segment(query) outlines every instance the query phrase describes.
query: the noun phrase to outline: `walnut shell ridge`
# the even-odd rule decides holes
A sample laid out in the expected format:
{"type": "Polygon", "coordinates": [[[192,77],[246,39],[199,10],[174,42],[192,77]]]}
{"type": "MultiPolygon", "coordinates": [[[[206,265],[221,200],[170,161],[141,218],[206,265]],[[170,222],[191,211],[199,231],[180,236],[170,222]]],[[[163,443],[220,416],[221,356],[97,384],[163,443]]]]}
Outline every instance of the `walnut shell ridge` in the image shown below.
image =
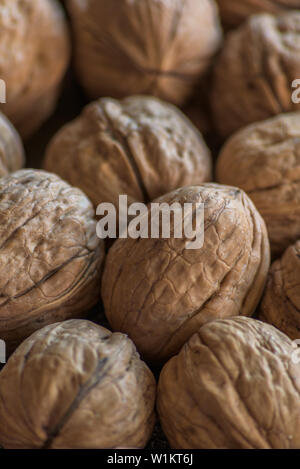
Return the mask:
{"type": "Polygon", "coordinates": [[[263,120],[284,112],[296,111],[300,109],[300,104],[294,104],[292,100],[292,83],[300,74],[300,12],[295,11],[275,17],[269,14],[254,15],[236,30],[229,33],[223,49],[215,65],[212,95],[212,107],[215,125],[221,136],[226,138],[239,129],[251,123],[263,120]]]}
{"type": "Polygon", "coordinates": [[[210,180],[212,169],[210,152],[200,134],[185,116],[175,107],[152,97],[142,96],[135,96],[119,101],[108,98],[103,98],[87,106],[79,117],[62,128],[51,141],[47,149],[44,165],[45,169],[56,173],[84,191],[96,206],[103,202],[111,202],[117,207],[119,194],[128,194],[128,204],[137,201],[147,202],[169,191],[181,186],[210,180]]]}
{"type": "Polygon", "coordinates": [[[240,317],[213,321],[203,326],[182,349],[179,354],[171,359],[164,367],[160,377],[158,388],[158,411],[164,432],[173,448],[189,449],[295,449],[300,447],[300,404],[299,400],[300,386],[300,373],[299,364],[294,364],[293,357],[295,349],[291,340],[272,326],[250,318],[240,317]]]}
{"type": "Polygon", "coordinates": [[[222,35],[216,7],[214,0],[142,0],[88,0],[84,2],[77,0],[69,0],[67,4],[72,22],[75,40],[75,61],[79,79],[90,97],[94,99],[104,96],[120,98],[135,94],[150,94],[179,105],[186,101],[201,76],[206,72],[221,42],[222,35]]]}
{"type": "Polygon", "coordinates": [[[5,113],[24,137],[30,136],[47,118],[52,112],[55,106],[61,82],[69,61],[70,53],[69,35],[66,20],[61,5],[55,0],[2,0],[1,4],[0,19],[1,36],[0,41],[0,78],[6,82],[7,99],[5,104],[0,105],[1,111],[5,113]]]}
{"type": "Polygon", "coordinates": [[[152,362],[162,362],[179,351],[182,346],[201,325],[210,320],[237,315],[252,315],[261,297],[265,283],[270,262],[269,245],[265,224],[253,204],[243,191],[236,188],[207,183],[201,186],[184,187],[155,200],[169,204],[204,203],[204,243],[202,249],[186,249],[187,237],[176,238],[172,230],[170,238],[126,239],[118,239],[110,249],[107,255],[102,284],[102,296],[106,315],[113,329],[126,333],[133,340],[142,356],[152,362]]]}
{"type": "Polygon", "coordinates": [[[278,256],[291,244],[300,237],[300,112],[283,114],[259,123],[255,123],[238,132],[230,138],[221,151],[216,166],[216,176],[219,183],[235,185],[243,189],[250,197],[266,222],[273,256],[278,256]]]}
{"type": "Polygon", "coordinates": [[[55,175],[37,170],[21,170],[0,179],[0,338],[5,341],[10,352],[24,339],[36,330],[48,324],[83,315],[98,301],[100,294],[100,279],[104,254],[104,244],[96,237],[96,222],[92,205],[88,198],[79,190],[70,186],[55,175]]]}
{"type": "Polygon", "coordinates": [[[282,257],[273,263],[269,272],[267,284],[260,308],[259,314],[259,318],[273,325],[286,334],[293,340],[300,339],[300,298],[299,289],[300,267],[300,241],[298,240],[295,244],[287,248],[282,257]]]}
{"type": "Polygon", "coordinates": [[[38,331],[28,338],[14,353],[0,374],[0,443],[4,448],[23,449],[60,449],[137,448],[145,446],[151,435],[155,419],[154,410],[156,385],[154,377],[148,367],[141,361],[133,343],[125,335],[111,332],[104,328],[85,320],[69,320],[62,323],[53,324],[38,331]]]}
{"type": "Polygon", "coordinates": [[[19,169],[23,166],[25,162],[25,158],[23,145],[21,140],[17,132],[13,126],[5,116],[0,112],[0,177],[6,175],[19,169]]]}

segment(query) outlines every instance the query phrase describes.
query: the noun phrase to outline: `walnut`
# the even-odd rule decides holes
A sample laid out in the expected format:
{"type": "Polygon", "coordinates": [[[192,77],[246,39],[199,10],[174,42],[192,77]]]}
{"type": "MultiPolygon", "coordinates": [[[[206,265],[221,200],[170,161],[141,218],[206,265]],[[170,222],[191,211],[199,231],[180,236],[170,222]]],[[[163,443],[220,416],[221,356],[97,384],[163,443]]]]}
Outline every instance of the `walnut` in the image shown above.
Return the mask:
{"type": "Polygon", "coordinates": [[[240,24],[251,15],[266,12],[276,15],[292,9],[296,10],[300,8],[300,0],[217,0],[217,5],[218,3],[221,18],[224,24],[228,27],[233,27],[240,24]]]}
{"type": "Polygon", "coordinates": [[[111,332],[88,321],[77,319],[50,325],[34,333],[16,350],[0,374],[0,418],[1,424],[0,443],[4,448],[23,449],[74,449],[127,447],[131,448],[144,447],[151,434],[154,423],[155,381],[151,372],[145,364],[141,361],[133,343],[125,335],[111,332]]]}
{"type": "Polygon", "coordinates": [[[0,113],[0,177],[6,175],[10,172],[16,171],[21,168],[24,164],[25,159],[23,145],[20,138],[18,134],[12,125],[4,115],[0,113]]]}
{"type": "Polygon", "coordinates": [[[295,364],[293,360],[294,346],[289,338],[271,326],[250,318],[239,317],[231,319],[217,320],[205,325],[195,334],[179,353],[166,364],[161,374],[158,387],[158,411],[163,428],[172,447],[186,449],[201,448],[214,449],[279,449],[300,448],[300,404],[299,400],[300,386],[300,375],[299,364],[295,364]]]}
{"type": "Polygon", "coordinates": [[[292,100],[292,82],[300,76],[300,12],[291,12],[277,17],[267,14],[256,15],[252,17],[238,29],[229,33],[223,50],[216,64],[212,97],[212,103],[215,125],[222,136],[226,137],[248,124],[268,118],[283,112],[300,110],[300,104],[294,104],[292,100]]]}
{"type": "Polygon", "coordinates": [[[288,246],[300,238],[300,112],[295,113],[283,114],[271,119],[258,123],[253,124],[234,135],[224,146],[219,157],[216,170],[217,180],[224,184],[234,184],[247,192],[266,222],[273,256],[278,256],[288,246]]]}
{"type": "Polygon", "coordinates": [[[58,174],[72,184],[81,188],[86,193],[96,206],[102,202],[110,202],[117,206],[119,194],[127,194],[129,203],[136,201],[148,201],[180,186],[206,181],[211,178],[211,159],[209,150],[197,130],[177,108],[152,97],[135,96],[119,101],[108,98],[101,99],[87,106],[78,118],[60,130],[48,147],[45,162],[45,168],[58,174]]]}
{"type": "Polygon", "coordinates": [[[300,301],[299,288],[300,266],[300,241],[298,240],[295,244],[287,248],[282,257],[274,262],[271,267],[266,288],[260,308],[259,315],[260,319],[272,324],[293,339],[300,339],[300,301]]]}
{"type": "Polygon", "coordinates": [[[109,96],[120,98],[134,94],[148,94],[156,96],[179,105],[183,103],[190,94],[194,86],[207,69],[221,42],[221,30],[214,0],[142,0],[87,0],[83,2],[79,0],[69,0],[67,4],[72,20],[75,38],[75,60],[79,77],[88,94],[95,99],[101,96],[109,96]]]}
{"type": "Polygon", "coordinates": [[[48,324],[81,315],[97,302],[100,291],[99,283],[104,252],[103,242],[96,237],[96,222],[92,205],[85,195],[78,189],[73,188],[56,176],[43,171],[31,170],[21,170],[0,179],[0,338],[6,341],[8,349],[12,351],[22,340],[38,329],[48,324]]]}
{"type": "Polygon", "coordinates": [[[27,137],[35,131],[51,113],[55,105],[61,81],[69,60],[69,40],[66,21],[59,3],[54,0],[2,0],[0,11],[0,27],[1,31],[0,46],[0,77],[7,84],[7,93],[6,104],[1,104],[1,111],[5,113],[16,126],[23,136],[27,137]]]}
{"type": "Polygon", "coordinates": [[[170,239],[163,238],[155,239],[118,239],[109,251],[103,276],[102,296],[107,317],[113,329],[127,333],[135,343],[140,353],[150,362],[162,362],[179,351],[181,347],[200,326],[208,321],[219,317],[223,318],[240,314],[252,315],[262,294],[269,266],[269,244],[266,229],[263,221],[249,198],[240,189],[214,184],[205,184],[201,186],[184,187],[160,198],[155,202],[172,204],[197,203],[204,203],[204,243],[201,249],[188,249],[186,245],[187,237],[176,238],[172,231],[170,239]]]}

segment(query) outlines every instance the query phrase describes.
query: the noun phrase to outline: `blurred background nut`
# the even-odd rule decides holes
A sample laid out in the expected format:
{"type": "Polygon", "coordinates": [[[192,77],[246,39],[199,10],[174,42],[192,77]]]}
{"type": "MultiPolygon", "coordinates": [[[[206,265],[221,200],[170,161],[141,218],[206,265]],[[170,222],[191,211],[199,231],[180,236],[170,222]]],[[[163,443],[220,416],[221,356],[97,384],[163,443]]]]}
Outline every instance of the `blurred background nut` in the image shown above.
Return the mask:
{"type": "Polygon", "coordinates": [[[292,9],[296,10],[300,8],[300,0],[217,0],[221,18],[223,23],[228,27],[233,27],[238,25],[244,21],[249,16],[258,13],[268,12],[276,15],[292,9]]]}
{"type": "Polygon", "coordinates": [[[6,341],[9,351],[13,350],[24,338],[45,325],[72,317],[80,316],[96,303],[99,298],[99,287],[104,248],[103,243],[96,237],[96,222],[92,205],[86,196],[78,189],[73,188],[53,174],[35,170],[22,170],[0,178],[0,338],[6,341]]]}
{"type": "Polygon", "coordinates": [[[88,321],[78,320],[70,320],[65,322],[48,326],[32,335],[14,353],[0,374],[0,444],[6,448],[25,449],[112,448],[118,447],[127,448],[144,447],[151,435],[154,423],[155,381],[151,372],[145,364],[141,361],[133,343],[125,335],[117,333],[113,334],[106,329],[88,321]]]}
{"type": "Polygon", "coordinates": [[[194,335],[177,356],[173,357],[165,366],[160,377],[158,389],[158,411],[163,428],[172,447],[184,449],[220,449],[279,449],[300,448],[300,404],[299,400],[300,386],[300,371],[299,364],[294,364],[292,359],[294,348],[291,340],[273,327],[253,319],[240,317],[231,319],[213,321],[205,325],[194,335]]]}
{"type": "Polygon", "coordinates": [[[251,125],[232,136],[223,148],[217,161],[216,174],[219,183],[235,185],[246,191],[265,220],[270,238],[271,249],[274,256],[281,254],[285,248],[300,238],[300,112],[295,113],[283,114],[271,119],[251,125]]]}
{"type": "Polygon", "coordinates": [[[69,60],[69,40],[67,26],[61,6],[56,0],[1,0],[0,17],[1,36],[0,41],[0,78],[5,81],[7,89],[6,104],[1,105],[1,111],[5,113],[15,125],[22,135],[26,137],[33,133],[46,119],[54,109],[61,81],[69,60]]]}
{"type": "Polygon", "coordinates": [[[25,161],[24,151],[22,142],[17,132],[12,125],[4,115],[0,113],[0,177],[4,176],[21,168],[25,161]]]}
{"type": "Polygon", "coordinates": [[[119,98],[134,94],[151,94],[176,104],[182,104],[186,99],[199,79],[207,69],[221,42],[221,30],[214,0],[142,0],[87,0],[83,2],[79,0],[68,0],[67,4],[71,17],[75,39],[75,59],[79,77],[85,89],[92,98],[107,96],[119,98]]]}
{"type": "Polygon", "coordinates": [[[271,267],[266,288],[261,305],[259,315],[260,319],[272,324],[293,339],[300,339],[300,294],[299,289],[300,267],[300,241],[297,241],[295,244],[287,248],[282,257],[274,262],[271,267]]]}
{"type": "Polygon", "coordinates": [[[227,137],[237,130],[248,124],[268,118],[283,112],[300,110],[300,104],[292,103],[292,82],[300,76],[300,12],[293,12],[276,17],[268,14],[254,15],[237,30],[230,32],[220,56],[216,62],[212,95],[212,105],[215,123],[218,130],[223,137],[227,137]]]}
{"type": "Polygon", "coordinates": [[[119,194],[127,194],[129,203],[136,201],[148,201],[180,186],[210,180],[212,166],[210,153],[200,134],[185,116],[176,108],[153,97],[135,96],[119,101],[108,98],[101,99],[87,106],[77,119],[63,127],[49,144],[44,165],[47,170],[55,172],[75,186],[80,187],[90,198],[96,206],[102,202],[110,202],[117,206],[119,194]]]}
{"type": "Polygon", "coordinates": [[[118,239],[110,249],[107,258],[103,277],[102,296],[107,317],[113,329],[127,333],[134,342],[144,358],[153,362],[162,362],[179,351],[181,347],[199,327],[206,322],[219,317],[223,318],[240,314],[252,315],[262,294],[269,266],[269,243],[264,223],[251,201],[241,189],[213,184],[181,188],[156,200],[170,204],[204,203],[204,247],[195,250],[186,248],[187,237],[175,238],[172,230],[170,239],[118,239]]]}

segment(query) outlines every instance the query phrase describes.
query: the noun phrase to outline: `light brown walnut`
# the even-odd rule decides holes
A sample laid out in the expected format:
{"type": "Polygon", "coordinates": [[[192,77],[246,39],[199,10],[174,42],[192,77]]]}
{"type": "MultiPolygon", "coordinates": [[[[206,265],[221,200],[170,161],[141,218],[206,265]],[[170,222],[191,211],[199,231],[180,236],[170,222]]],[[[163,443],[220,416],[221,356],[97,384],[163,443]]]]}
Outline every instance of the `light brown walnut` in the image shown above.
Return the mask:
{"type": "Polygon", "coordinates": [[[23,166],[25,162],[25,158],[23,145],[21,140],[16,130],[5,116],[0,112],[0,177],[6,175],[19,169],[23,166]]]}
{"type": "Polygon", "coordinates": [[[300,109],[300,104],[292,102],[292,82],[300,76],[300,11],[295,11],[275,17],[269,14],[254,15],[236,30],[229,33],[223,49],[215,65],[214,80],[212,95],[212,106],[215,124],[221,136],[227,137],[239,129],[251,123],[263,120],[284,112],[296,111],[300,109]]]}
{"type": "Polygon", "coordinates": [[[184,185],[200,183],[211,179],[212,166],[210,152],[200,134],[185,116],[175,107],[152,97],[136,96],[119,101],[108,98],[103,98],[87,106],[78,118],[61,129],[48,146],[44,165],[47,170],[55,172],[75,186],[80,187],[89,197],[96,206],[103,202],[110,202],[117,206],[119,194],[127,194],[129,203],[136,201],[147,202],[167,192],[184,185]]]}
{"type": "Polygon", "coordinates": [[[199,186],[184,187],[155,200],[169,204],[204,203],[204,240],[203,247],[196,249],[187,249],[185,236],[176,239],[173,227],[170,238],[118,239],[108,252],[103,276],[102,296],[107,317],[113,329],[127,333],[134,342],[144,358],[152,362],[162,362],[179,351],[182,346],[201,325],[216,318],[223,318],[240,314],[248,316],[254,312],[262,294],[270,263],[269,243],[264,222],[250,200],[243,191],[233,187],[210,184],[199,186]]]}
{"type": "Polygon", "coordinates": [[[72,22],[75,40],[75,61],[80,81],[89,95],[94,99],[104,96],[119,98],[135,94],[150,94],[179,105],[185,101],[202,75],[206,72],[221,42],[222,33],[214,0],[101,0],[68,0],[67,4],[72,22]]]}
{"type": "Polygon", "coordinates": [[[14,353],[0,374],[0,444],[6,449],[69,449],[134,448],[144,447],[151,435],[155,419],[154,410],[156,385],[153,375],[147,366],[141,361],[133,343],[125,335],[111,332],[88,321],[80,320],[70,320],[65,322],[48,326],[30,336],[14,353]]]}
{"type": "Polygon", "coordinates": [[[96,222],[92,205],[88,198],[78,189],[72,187],[55,175],[38,170],[21,170],[0,178],[0,338],[6,341],[9,351],[13,350],[19,343],[33,332],[48,324],[83,315],[98,301],[100,293],[100,280],[104,251],[103,242],[96,237],[96,222]]]}
{"type": "Polygon", "coordinates": [[[300,369],[293,359],[294,349],[292,341],[285,335],[271,326],[250,318],[239,317],[230,319],[213,321],[203,326],[182,349],[179,354],[171,359],[164,367],[160,377],[158,389],[158,411],[165,434],[173,448],[190,449],[295,449],[300,447],[300,399],[300,369]]]}
{"type": "Polygon", "coordinates": [[[219,183],[235,185],[242,188],[250,197],[266,222],[273,256],[278,256],[291,244],[300,238],[300,112],[283,114],[262,122],[253,124],[235,134],[224,146],[217,161],[216,174],[219,183]]]}

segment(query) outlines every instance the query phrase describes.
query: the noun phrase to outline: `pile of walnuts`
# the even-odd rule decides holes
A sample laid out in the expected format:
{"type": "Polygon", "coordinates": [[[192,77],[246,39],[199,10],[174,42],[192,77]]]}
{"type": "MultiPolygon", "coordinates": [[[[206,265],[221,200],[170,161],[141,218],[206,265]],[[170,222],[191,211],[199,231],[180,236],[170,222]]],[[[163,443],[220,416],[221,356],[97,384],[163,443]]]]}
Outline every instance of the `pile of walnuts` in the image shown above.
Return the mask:
{"type": "Polygon", "coordinates": [[[300,100],[292,99],[294,83],[300,82],[300,0],[65,0],[1,0],[0,5],[0,81],[6,96],[0,98],[0,343],[9,358],[0,371],[0,447],[12,449],[137,449],[156,445],[157,428],[161,428],[170,446],[177,449],[300,449],[300,371],[297,346],[300,336],[300,100]],[[141,213],[136,226],[146,226],[148,235],[130,232],[133,212],[129,212],[126,237],[123,231],[106,241],[99,236],[98,221],[105,214],[98,207],[114,208],[115,230],[124,223],[118,199],[123,195],[141,213]],[[169,236],[162,228],[153,236],[152,214],[161,206],[174,209],[169,236]],[[187,206],[195,216],[202,207],[201,223],[193,224],[192,235],[186,232],[187,206]],[[79,104],[73,120],[73,97],[79,104]],[[77,80],[78,84],[70,100],[70,92],[77,80]],[[73,51],[74,69],[68,64],[73,51]],[[186,215],[178,219],[175,208],[186,215]]]}

